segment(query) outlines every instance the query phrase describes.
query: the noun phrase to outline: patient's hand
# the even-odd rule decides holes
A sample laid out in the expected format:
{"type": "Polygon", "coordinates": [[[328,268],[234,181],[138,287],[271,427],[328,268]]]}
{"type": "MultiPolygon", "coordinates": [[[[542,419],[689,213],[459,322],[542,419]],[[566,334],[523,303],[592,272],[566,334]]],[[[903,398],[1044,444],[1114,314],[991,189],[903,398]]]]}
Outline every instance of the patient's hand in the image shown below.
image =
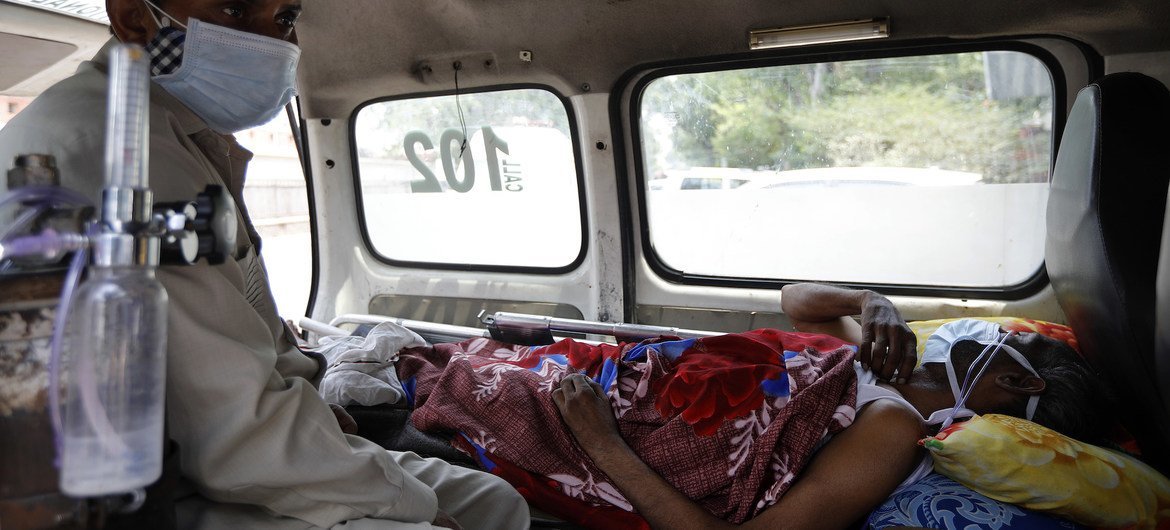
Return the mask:
{"type": "Polygon", "coordinates": [[[343,433],[356,435],[358,432],[358,427],[356,421],[347,412],[342,406],[330,403],[328,404],[334,415],[343,433]]]}
{"type": "Polygon", "coordinates": [[[863,303],[861,315],[862,337],[858,359],[860,363],[875,373],[880,379],[890,381],[897,372],[897,385],[906,383],[916,365],[917,358],[916,337],[891,301],[885,297],[872,291],[867,293],[863,303]]]}
{"type": "Polygon", "coordinates": [[[603,450],[612,448],[616,444],[623,444],[612,409],[600,385],[581,374],[570,374],[561,380],[561,386],[552,392],[553,399],[559,410],[564,421],[569,427],[577,441],[596,462],[603,450]]]}
{"type": "Polygon", "coordinates": [[[462,530],[461,525],[452,517],[439,509],[433,522],[431,523],[433,526],[447,528],[455,530],[462,530]]]}

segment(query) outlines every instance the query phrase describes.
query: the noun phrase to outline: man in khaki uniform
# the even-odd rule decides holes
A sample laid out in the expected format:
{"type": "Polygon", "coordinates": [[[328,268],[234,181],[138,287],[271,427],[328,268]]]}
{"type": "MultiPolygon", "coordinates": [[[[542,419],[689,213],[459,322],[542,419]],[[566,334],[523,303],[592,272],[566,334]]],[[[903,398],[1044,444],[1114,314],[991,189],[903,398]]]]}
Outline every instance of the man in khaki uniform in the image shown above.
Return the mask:
{"type": "Polygon", "coordinates": [[[324,370],[320,361],[295,349],[276,313],[255,233],[242,200],[245,169],[252,155],[229,134],[268,121],[290,99],[298,54],[293,28],[301,9],[299,0],[256,0],[251,2],[108,0],[107,7],[115,39],[73,76],[49,89],[0,131],[0,159],[9,165],[18,153],[47,153],[55,155],[64,186],[83,192],[97,203],[102,189],[108,50],[118,40],[145,45],[152,56],[153,78],[150,99],[150,185],[157,201],[190,200],[208,184],[222,185],[231,192],[239,208],[239,241],[233,257],[220,266],[164,267],[157,274],[169,293],[167,380],[167,417],[171,437],[179,443],[184,487],[177,509],[181,527],[230,528],[426,528],[432,525],[472,528],[527,528],[528,508],[517,492],[497,477],[408,453],[389,452],[364,439],[342,433],[339,423],[353,422],[342,410],[336,417],[314,388],[324,370]]]}

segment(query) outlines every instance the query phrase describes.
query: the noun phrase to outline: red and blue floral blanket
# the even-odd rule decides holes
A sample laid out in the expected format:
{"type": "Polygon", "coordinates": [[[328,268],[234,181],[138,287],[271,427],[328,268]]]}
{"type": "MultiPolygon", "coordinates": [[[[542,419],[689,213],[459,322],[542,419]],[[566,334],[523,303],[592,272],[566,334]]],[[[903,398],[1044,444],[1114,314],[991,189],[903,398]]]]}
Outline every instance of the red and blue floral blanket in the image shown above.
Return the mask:
{"type": "Polygon", "coordinates": [[[473,455],[485,469],[507,479],[537,507],[578,524],[595,528],[646,527],[630,504],[581,449],[561,419],[550,394],[567,373],[583,372],[599,383],[608,396],[622,435],[630,447],[668,482],[716,516],[735,523],[746,521],[776,502],[792,484],[823,439],[851,424],[855,414],[856,384],[853,347],[829,336],[762,330],[699,339],[647,341],[639,344],[593,345],[567,340],[540,347],[517,346],[484,339],[403,350],[396,365],[414,409],[412,419],[419,430],[455,432],[455,444],[473,455]]]}

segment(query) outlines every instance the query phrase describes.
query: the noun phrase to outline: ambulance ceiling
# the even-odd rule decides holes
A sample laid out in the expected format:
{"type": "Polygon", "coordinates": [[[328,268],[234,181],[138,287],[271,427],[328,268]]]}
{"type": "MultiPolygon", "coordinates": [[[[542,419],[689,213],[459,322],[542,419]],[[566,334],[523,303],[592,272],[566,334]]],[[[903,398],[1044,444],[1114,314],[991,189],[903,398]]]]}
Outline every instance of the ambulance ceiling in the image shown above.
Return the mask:
{"type": "Polygon", "coordinates": [[[466,70],[460,76],[465,86],[544,80],[575,88],[587,83],[595,90],[607,90],[634,65],[674,59],[748,53],[747,31],[755,29],[889,16],[892,39],[960,38],[1011,35],[1054,35],[1080,40],[1105,55],[1170,49],[1170,2],[1163,0],[929,0],[825,0],[814,2],[799,0],[452,0],[401,1],[367,0],[304,0],[305,12],[298,31],[304,49],[302,79],[310,116],[345,117],[358,103],[381,96],[452,89],[451,78],[443,70],[428,78],[417,75],[419,65],[461,57],[494,57],[494,68],[466,70]],[[532,51],[532,62],[520,60],[520,51],[532,51]]]}

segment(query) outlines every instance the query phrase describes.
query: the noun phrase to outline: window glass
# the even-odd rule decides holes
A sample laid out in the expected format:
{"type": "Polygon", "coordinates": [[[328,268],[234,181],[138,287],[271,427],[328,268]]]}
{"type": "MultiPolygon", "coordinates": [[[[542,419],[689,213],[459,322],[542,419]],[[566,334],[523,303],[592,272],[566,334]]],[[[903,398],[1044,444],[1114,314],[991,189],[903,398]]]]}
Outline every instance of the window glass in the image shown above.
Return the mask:
{"type": "Polygon", "coordinates": [[[651,80],[641,94],[639,130],[650,242],[658,259],[669,268],[689,274],[721,277],[993,288],[1020,284],[1038,272],[1043,260],[1044,218],[1052,143],[1053,81],[1042,61],[1021,52],[995,51],[793,65],[671,75],[651,80]],[[690,185],[694,179],[720,178],[719,185],[690,185]]]}
{"type": "MultiPolygon", "coordinates": [[[[3,128],[12,118],[26,107],[32,102],[33,98],[29,97],[21,97],[0,95],[0,128],[3,128]]],[[[5,161],[10,164],[13,161],[5,161]]]]}
{"type": "Polygon", "coordinates": [[[286,115],[282,113],[267,124],[235,134],[237,141],[255,154],[248,167],[243,195],[249,216],[262,241],[261,251],[278,312],[282,317],[291,318],[305,314],[312,281],[312,246],[306,181],[286,115]]]}
{"type": "Polygon", "coordinates": [[[568,114],[562,101],[548,90],[516,89],[372,103],[357,113],[355,136],[365,225],[374,251],[391,260],[428,263],[559,268],[573,263],[582,249],[581,204],[568,114]]]}

